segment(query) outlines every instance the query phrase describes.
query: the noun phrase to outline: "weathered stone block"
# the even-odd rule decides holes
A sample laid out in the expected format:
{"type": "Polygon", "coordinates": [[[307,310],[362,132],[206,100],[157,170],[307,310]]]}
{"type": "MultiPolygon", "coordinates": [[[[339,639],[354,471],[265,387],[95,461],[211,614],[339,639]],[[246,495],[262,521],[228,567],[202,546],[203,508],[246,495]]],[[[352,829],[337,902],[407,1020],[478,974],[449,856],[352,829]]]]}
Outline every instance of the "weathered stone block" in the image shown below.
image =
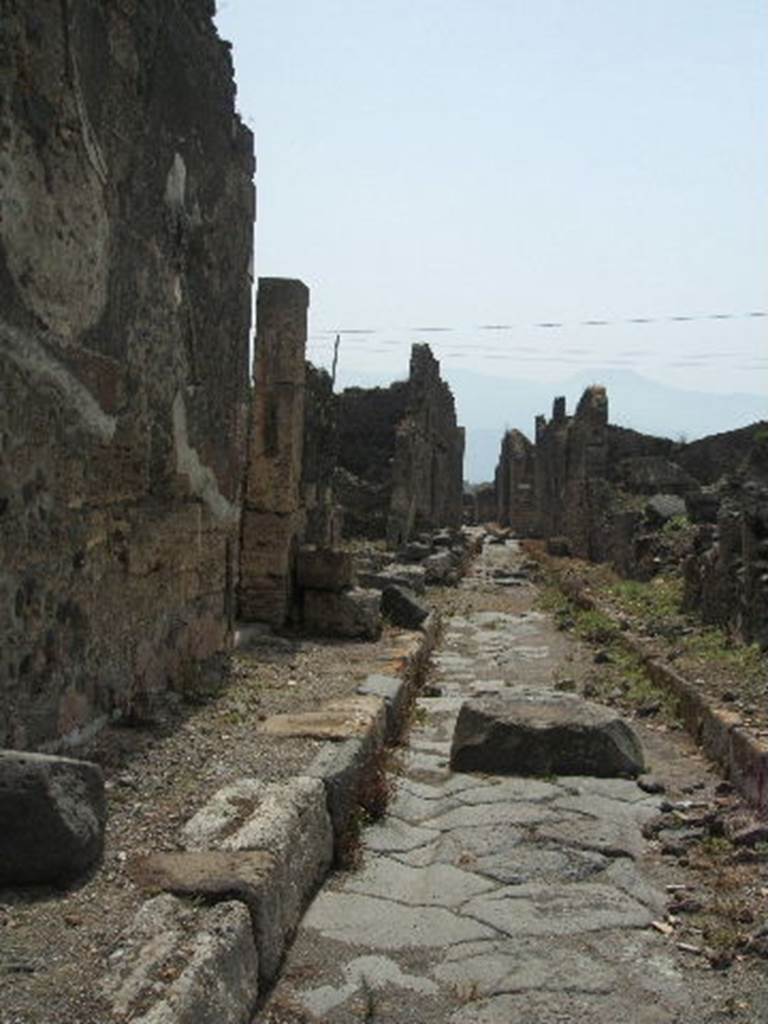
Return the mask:
{"type": "Polygon", "coordinates": [[[212,908],[201,909],[171,895],[160,895],[148,901],[137,914],[131,928],[122,940],[126,953],[119,966],[108,974],[103,984],[116,1020],[130,1020],[136,1024],[247,1024],[251,1019],[258,996],[258,961],[247,908],[237,901],[223,902],[212,908]]]}
{"type": "Polygon", "coordinates": [[[102,850],[106,812],[102,772],[98,766],[89,762],[34,753],[0,751],[0,885],[37,884],[66,881],[83,873],[100,855],[102,850]]]}
{"type": "Polygon", "coordinates": [[[641,744],[633,728],[613,710],[564,693],[531,691],[478,697],[463,703],[456,723],[451,752],[452,770],[524,775],[550,775],[636,776],[644,771],[644,759],[641,744]]]}
{"type": "Polygon", "coordinates": [[[396,585],[386,586],[382,592],[382,611],[385,617],[395,625],[408,629],[418,629],[427,617],[429,613],[429,608],[407,589],[396,585]]]}
{"type": "Polygon", "coordinates": [[[333,844],[332,828],[326,807],[325,789],[318,779],[298,777],[283,783],[268,784],[256,779],[243,779],[218,791],[182,828],[181,841],[187,850],[240,852],[261,851],[274,858],[274,869],[259,892],[256,931],[260,975],[263,981],[270,981],[277,971],[283,952],[297,925],[304,908],[329,869],[333,844]]]}
{"type": "Polygon", "coordinates": [[[307,589],[338,592],[353,585],[355,575],[353,557],[351,553],[335,549],[323,548],[319,549],[301,548],[297,557],[297,584],[302,589],[307,589]]]}
{"type": "Polygon", "coordinates": [[[378,591],[354,588],[336,593],[326,591],[308,590],[304,592],[303,615],[304,626],[308,631],[322,635],[352,638],[377,639],[381,632],[381,596],[378,591]]]}

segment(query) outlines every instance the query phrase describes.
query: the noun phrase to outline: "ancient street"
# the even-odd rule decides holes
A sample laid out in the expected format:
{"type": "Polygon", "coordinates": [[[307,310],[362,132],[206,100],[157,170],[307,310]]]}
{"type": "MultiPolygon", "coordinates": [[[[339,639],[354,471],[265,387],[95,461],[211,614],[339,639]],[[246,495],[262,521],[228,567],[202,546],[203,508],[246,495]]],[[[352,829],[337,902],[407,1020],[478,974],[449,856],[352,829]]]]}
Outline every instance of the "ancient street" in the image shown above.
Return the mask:
{"type": "MultiPolygon", "coordinates": [[[[664,799],[628,779],[575,776],[540,778],[452,773],[448,763],[457,710],[467,696],[524,687],[545,691],[561,670],[573,671],[572,641],[554,628],[550,616],[534,609],[535,588],[525,581],[524,560],[516,541],[487,546],[462,588],[515,595],[516,612],[483,611],[449,618],[424,695],[418,701],[413,725],[394,780],[395,795],[385,819],[364,830],[362,868],[332,876],[307,912],[279,983],[258,1021],[399,1024],[426,1022],[458,1024],[612,1023],[624,1019],[639,1024],[735,1019],[723,1007],[743,1006],[746,1020],[760,1020],[768,1010],[768,991],[741,992],[741,1002],[727,999],[733,981],[706,969],[659,930],[671,892],[684,886],[682,871],[655,863],[640,829],[657,815],[664,799]]],[[[704,796],[716,783],[685,742],[646,735],[653,749],[645,752],[671,784],[704,796]]]]}

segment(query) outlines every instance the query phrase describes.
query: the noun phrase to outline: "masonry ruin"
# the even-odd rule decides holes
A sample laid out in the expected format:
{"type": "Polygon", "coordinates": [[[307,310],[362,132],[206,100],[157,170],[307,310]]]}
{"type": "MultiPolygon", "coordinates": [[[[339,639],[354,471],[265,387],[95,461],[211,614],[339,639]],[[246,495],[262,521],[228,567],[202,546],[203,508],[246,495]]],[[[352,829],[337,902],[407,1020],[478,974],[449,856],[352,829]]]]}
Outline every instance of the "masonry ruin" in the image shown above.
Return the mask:
{"type": "Polygon", "coordinates": [[[495,482],[498,521],[524,536],[549,539],[558,551],[594,561],[612,563],[623,575],[646,580],[665,566],[669,553],[660,526],[674,518],[686,517],[698,525],[692,550],[685,564],[687,606],[698,611],[706,622],[734,627],[747,639],[768,647],[768,430],[763,423],[684,444],[609,424],[606,389],[596,385],[585,390],[573,415],[567,415],[564,398],[555,398],[551,418],[537,417],[535,445],[516,430],[503,437],[495,482]]]}
{"type": "Polygon", "coordinates": [[[413,345],[408,381],[394,383],[388,388],[349,388],[339,398],[340,436],[336,490],[345,511],[346,530],[350,536],[383,537],[394,547],[409,539],[415,531],[440,527],[458,527],[462,522],[464,431],[457,423],[454,400],[449,387],[440,376],[440,366],[427,345],[413,345]]]}
{"type": "Polygon", "coordinates": [[[172,684],[180,687],[199,661],[224,645],[233,619],[247,389],[254,196],[253,137],[236,116],[230,48],[216,36],[208,0],[176,4],[106,5],[74,0],[59,6],[27,0],[3,7],[4,57],[11,62],[1,86],[3,216],[0,225],[0,439],[0,526],[2,614],[0,618],[0,744],[24,749],[77,741],[110,716],[143,716],[156,693],[172,684]]]}

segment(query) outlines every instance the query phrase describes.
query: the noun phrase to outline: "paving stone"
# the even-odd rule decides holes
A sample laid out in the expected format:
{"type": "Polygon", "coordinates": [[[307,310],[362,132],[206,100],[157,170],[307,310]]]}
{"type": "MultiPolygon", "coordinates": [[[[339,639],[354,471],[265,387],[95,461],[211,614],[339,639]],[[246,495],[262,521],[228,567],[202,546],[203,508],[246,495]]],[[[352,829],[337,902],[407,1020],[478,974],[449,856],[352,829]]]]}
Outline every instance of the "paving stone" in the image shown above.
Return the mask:
{"type": "Polygon", "coordinates": [[[393,900],[412,906],[441,906],[454,909],[478,894],[499,888],[495,882],[445,863],[435,863],[422,867],[409,866],[386,857],[376,857],[370,859],[347,883],[345,890],[393,900]]]}
{"type": "Polygon", "coordinates": [[[592,850],[610,857],[639,857],[646,848],[640,828],[629,820],[605,820],[579,815],[567,816],[563,816],[560,821],[542,824],[535,829],[537,838],[556,844],[571,845],[581,849],[592,850]]]}
{"type": "Polygon", "coordinates": [[[545,806],[537,803],[529,804],[517,801],[513,803],[501,802],[482,803],[459,807],[436,816],[424,822],[425,826],[442,831],[469,829],[485,825],[532,825],[552,819],[556,821],[556,815],[545,806]]]}
{"type": "Polygon", "coordinates": [[[320,932],[324,936],[351,944],[361,944],[370,949],[398,949],[412,947],[440,947],[451,943],[490,937],[496,934],[493,928],[477,920],[460,916],[440,907],[409,907],[390,900],[352,893],[340,893],[324,891],[314,901],[304,920],[304,927],[320,932]]]}
{"type": "Polygon", "coordinates": [[[486,785],[462,791],[457,798],[463,803],[476,804],[497,802],[501,801],[539,803],[564,796],[564,789],[558,785],[531,778],[511,778],[497,779],[491,778],[486,785]]]}
{"type": "Polygon", "coordinates": [[[555,944],[548,939],[526,939],[491,940],[479,946],[474,943],[470,954],[447,957],[433,972],[433,976],[444,982],[452,984],[461,999],[462,992],[481,998],[512,991],[518,992],[535,991],[565,992],[576,989],[582,992],[604,994],[611,992],[618,980],[616,971],[609,965],[598,962],[563,940],[555,944]]]}
{"type": "MultiPolygon", "coordinates": [[[[473,871],[507,885],[517,885],[543,881],[554,882],[579,882],[602,873],[612,862],[607,858],[595,852],[568,848],[552,849],[533,844],[521,842],[510,851],[494,853],[474,859],[468,864],[473,871]]],[[[617,881],[617,887],[626,888],[617,881]]]]}
{"type": "Polygon", "coordinates": [[[363,988],[374,992],[391,986],[427,995],[434,995],[438,989],[438,985],[426,977],[407,973],[391,958],[380,955],[368,955],[355,958],[343,966],[343,981],[338,985],[326,985],[300,991],[299,1000],[310,1014],[325,1016],[342,1005],[351,997],[363,988]]]}
{"type": "Polygon", "coordinates": [[[652,917],[648,909],[617,888],[597,882],[584,882],[577,885],[551,885],[536,883],[507,887],[489,894],[476,897],[462,907],[462,913],[511,935],[543,935],[558,936],[609,928],[641,928],[649,925],[652,917]]]}
{"type": "Polygon", "coordinates": [[[440,834],[435,830],[417,826],[398,819],[389,817],[367,829],[364,834],[365,843],[368,848],[376,852],[383,853],[405,852],[421,847],[436,840],[440,834]]]}

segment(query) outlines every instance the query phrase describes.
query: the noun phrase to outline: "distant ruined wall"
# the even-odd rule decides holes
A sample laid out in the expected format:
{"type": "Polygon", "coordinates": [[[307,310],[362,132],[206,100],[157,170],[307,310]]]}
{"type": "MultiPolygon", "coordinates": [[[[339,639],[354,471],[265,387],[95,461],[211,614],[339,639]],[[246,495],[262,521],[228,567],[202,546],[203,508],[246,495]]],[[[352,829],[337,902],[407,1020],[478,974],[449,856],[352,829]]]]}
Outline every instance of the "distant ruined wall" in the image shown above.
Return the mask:
{"type": "Polygon", "coordinates": [[[305,360],[309,291],[301,281],[287,279],[259,278],[256,308],[257,331],[253,370],[253,388],[248,436],[238,594],[238,616],[247,621],[263,621],[279,627],[288,619],[293,594],[296,553],[305,528],[305,513],[302,499],[303,445],[304,441],[306,373],[305,360]]]}
{"type": "Polygon", "coordinates": [[[392,544],[403,543],[415,529],[447,526],[458,528],[462,521],[464,430],[457,425],[454,399],[449,387],[440,377],[440,365],[427,345],[413,345],[411,356],[407,406],[405,416],[397,426],[392,471],[392,486],[387,523],[387,539],[392,544]]]}
{"type": "Polygon", "coordinates": [[[691,510],[698,515],[699,525],[693,551],[685,565],[685,604],[689,609],[698,611],[706,622],[737,629],[746,639],[768,649],[768,424],[760,423],[746,431],[735,431],[730,435],[716,435],[711,439],[714,455],[708,456],[703,442],[696,442],[695,460],[702,460],[706,471],[715,463],[720,452],[729,451],[731,470],[722,480],[714,501],[703,508],[700,502],[691,510]],[[733,446],[737,442],[747,446],[747,454],[739,459],[733,446]]]}
{"type": "Polygon", "coordinates": [[[504,436],[495,484],[499,520],[523,535],[564,539],[573,555],[595,561],[609,561],[624,575],[647,579],[675,558],[669,542],[659,530],[663,522],[686,515],[699,526],[694,548],[685,565],[686,605],[711,623],[735,628],[747,639],[768,647],[768,423],[708,437],[687,445],[609,425],[606,390],[597,386],[586,389],[573,416],[567,416],[564,398],[555,399],[551,421],[538,416],[534,448],[516,430],[504,436]],[[514,480],[527,478],[529,457],[532,462],[534,505],[531,515],[520,514],[514,480]]]}
{"type": "Polygon", "coordinates": [[[387,537],[390,543],[399,544],[420,528],[461,525],[462,513],[464,430],[456,424],[455,404],[449,386],[440,378],[440,366],[427,345],[413,345],[408,380],[384,388],[344,390],[339,401],[339,464],[336,476],[336,493],[344,509],[345,532],[350,536],[387,537]]]}
{"type": "Polygon", "coordinates": [[[534,446],[519,430],[509,430],[502,438],[500,455],[495,476],[494,496],[495,500],[495,518],[501,525],[509,526],[521,536],[531,536],[535,529],[534,458],[534,446]]]}
{"type": "Polygon", "coordinates": [[[236,117],[229,47],[217,38],[208,0],[108,4],[85,0],[7,0],[3,5],[0,186],[3,196],[0,253],[0,745],[31,748],[74,742],[111,715],[145,714],[158,690],[183,684],[196,662],[221,646],[230,627],[244,433],[254,204],[252,135],[236,117]]]}

